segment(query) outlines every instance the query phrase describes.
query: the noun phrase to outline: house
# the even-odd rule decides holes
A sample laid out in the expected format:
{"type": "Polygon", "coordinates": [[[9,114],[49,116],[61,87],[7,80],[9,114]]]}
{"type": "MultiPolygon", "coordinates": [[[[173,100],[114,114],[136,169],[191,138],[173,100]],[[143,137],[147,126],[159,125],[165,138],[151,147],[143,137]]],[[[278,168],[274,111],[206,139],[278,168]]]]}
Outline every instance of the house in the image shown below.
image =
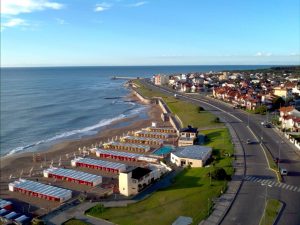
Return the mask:
{"type": "Polygon", "coordinates": [[[138,167],[130,169],[119,174],[119,190],[120,194],[127,196],[129,196],[134,195],[138,193],[146,187],[162,176],[162,174],[166,173],[167,170],[164,166],[151,164],[148,168],[138,167]]]}
{"type": "Polygon", "coordinates": [[[184,146],[193,145],[196,139],[197,139],[198,133],[198,129],[193,127],[189,125],[187,128],[184,128],[179,131],[178,147],[179,146],[184,146]]]}
{"type": "Polygon", "coordinates": [[[159,75],[155,75],[154,78],[154,84],[157,85],[165,85],[169,83],[169,76],[165,75],[157,74],[159,75]]]}
{"type": "Polygon", "coordinates": [[[176,151],[175,152],[171,152],[170,159],[171,157],[171,162],[177,165],[178,166],[187,167],[185,166],[198,167],[203,167],[212,154],[212,149],[211,147],[196,145],[192,145],[190,146],[178,147],[176,151]]]}
{"type": "Polygon", "coordinates": [[[286,100],[287,99],[291,97],[292,97],[292,88],[282,87],[281,86],[273,88],[274,94],[275,95],[281,97],[286,100]]]}

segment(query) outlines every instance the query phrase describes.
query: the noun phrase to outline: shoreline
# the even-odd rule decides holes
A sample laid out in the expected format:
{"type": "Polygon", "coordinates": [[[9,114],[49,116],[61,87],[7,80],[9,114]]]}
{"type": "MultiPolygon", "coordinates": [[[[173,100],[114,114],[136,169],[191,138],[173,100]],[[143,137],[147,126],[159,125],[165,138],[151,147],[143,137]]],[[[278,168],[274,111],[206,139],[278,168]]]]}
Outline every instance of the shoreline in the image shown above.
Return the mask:
{"type": "MultiPolygon", "coordinates": [[[[145,113],[148,118],[138,118],[138,115],[134,115],[127,118],[120,119],[115,121],[110,124],[103,127],[94,135],[84,137],[77,139],[66,140],[62,140],[52,144],[48,148],[25,152],[19,152],[15,154],[1,156],[0,159],[1,177],[5,176],[8,171],[11,164],[15,165],[14,166],[14,171],[16,167],[17,167],[15,163],[21,159],[21,161],[30,159],[30,163],[33,164],[32,157],[34,153],[39,153],[42,157],[46,155],[46,162],[50,162],[50,158],[54,160],[56,154],[62,155],[69,154],[74,152],[78,153],[78,148],[86,146],[87,147],[100,142],[106,141],[110,138],[121,135],[129,131],[139,129],[143,127],[150,126],[152,121],[159,119],[159,115],[156,115],[158,111],[156,106],[150,107],[145,107],[145,113]]],[[[127,98],[136,102],[139,104],[147,106],[148,104],[143,103],[137,96],[136,97],[131,89],[131,93],[125,98],[127,98]]]]}

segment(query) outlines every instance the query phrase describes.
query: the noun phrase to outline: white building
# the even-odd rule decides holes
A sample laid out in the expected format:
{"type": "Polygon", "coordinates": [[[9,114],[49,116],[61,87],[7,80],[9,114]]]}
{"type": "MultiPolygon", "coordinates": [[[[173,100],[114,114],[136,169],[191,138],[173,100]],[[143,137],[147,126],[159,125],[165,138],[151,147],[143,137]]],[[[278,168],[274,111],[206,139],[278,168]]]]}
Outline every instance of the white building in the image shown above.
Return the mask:
{"type": "Polygon", "coordinates": [[[134,195],[138,193],[150,184],[161,177],[163,174],[167,172],[167,168],[161,165],[157,164],[151,164],[150,163],[149,168],[145,168],[139,167],[123,172],[119,174],[119,188],[120,194],[127,196],[129,196],[134,195]]]}
{"type": "Polygon", "coordinates": [[[196,145],[192,145],[190,146],[178,147],[176,152],[172,152],[171,155],[171,162],[177,165],[177,166],[181,166],[185,167],[190,165],[192,167],[203,167],[211,155],[212,153],[212,149],[213,148],[204,146],[196,145]]]}

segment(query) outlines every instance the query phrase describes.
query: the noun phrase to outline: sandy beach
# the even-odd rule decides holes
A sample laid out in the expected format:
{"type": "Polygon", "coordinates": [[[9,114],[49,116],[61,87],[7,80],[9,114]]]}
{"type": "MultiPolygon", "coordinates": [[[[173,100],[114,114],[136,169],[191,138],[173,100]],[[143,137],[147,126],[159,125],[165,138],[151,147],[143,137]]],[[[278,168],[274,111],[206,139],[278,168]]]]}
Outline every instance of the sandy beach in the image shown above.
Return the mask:
{"type": "MultiPolygon", "coordinates": [[[[33,199],[26,199],[31,197],[21,195],[18,193],[8,192],[8,183],[20,177],[20,176],[24,178],[29,177],[30,170],[32,174],[30,179],[43,179],[41,175],[42,170],[50,165],[53,160],[53,166],[58,166],[59,159],[61,158],[63,166],[70,166],[70,158],[74,158],[74,152],[78,155],[78,148],[89,147],[100,142],[104,142],[116,136],[120,136],[129,131],[137,130],[151,125],[151,122],[158,122],[160,125],[160,118],[161,110],[158,105],[149,105],[147,109],[148,118],[139,120],[135,117],[127,118],[117,121],[107,126],[96,135],[78,140],[64,141],[54,145],[48,149],[43,151],[39,151],[42,159],[40,162],[33,162],[33,154],[38,152],[29,152],[8,156],[1,158],[0,198],[8,199],[19,202],[22,200],[23,204],[28,202],[32,203],[33,199]],[[34,175],[38,173],[38,177],[34,175]],[[125,126],[121,123],[126,124],[125,126]]],[[[40,204],[45,205],[44,207],[55,207],[56,203],[52,203],[39,199],[35,199],[34,201],[38,201],[39,207],[43,207],[40,204]]],[[[131,95],[131,100],[138,101],[136,97],[131,95]]],[[[31,211],[35,211],[33,207],[31,211]]],[[[81,189],[77,191],[82,191],[81,189]]]]}

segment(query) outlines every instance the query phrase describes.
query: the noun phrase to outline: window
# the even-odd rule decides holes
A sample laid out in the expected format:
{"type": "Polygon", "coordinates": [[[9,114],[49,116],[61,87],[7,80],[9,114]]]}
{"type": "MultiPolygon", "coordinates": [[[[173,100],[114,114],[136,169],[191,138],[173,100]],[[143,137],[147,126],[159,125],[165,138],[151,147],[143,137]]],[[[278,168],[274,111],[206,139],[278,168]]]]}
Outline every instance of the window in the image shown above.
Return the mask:
{"type": "Polygon", "coordinates": [[[189,161],[189,165],[192,165],[194,163],[190,162],[189,161]]]}

